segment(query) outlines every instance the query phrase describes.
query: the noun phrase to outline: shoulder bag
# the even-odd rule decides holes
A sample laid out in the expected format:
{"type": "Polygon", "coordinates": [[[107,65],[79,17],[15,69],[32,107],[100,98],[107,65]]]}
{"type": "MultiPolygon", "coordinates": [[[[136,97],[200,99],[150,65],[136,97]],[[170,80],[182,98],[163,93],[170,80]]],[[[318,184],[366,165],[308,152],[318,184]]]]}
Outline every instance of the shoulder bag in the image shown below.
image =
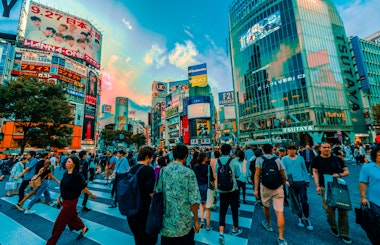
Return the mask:
{"type": "Polygon", "coordinates": [[[156,182],[155,190],[153,196],[150,207],[147,221],[146,226],[146,233],[152,236],[158,236],[161,230],[163,223],[164,208],[165,206],[164,201],[163,185],[164,187],[163,171],[163,167],[156,182]],[[161,190],[157,192],[156,189],[158,183],[160,178],[162,179],[161,186],[161,190]]]}

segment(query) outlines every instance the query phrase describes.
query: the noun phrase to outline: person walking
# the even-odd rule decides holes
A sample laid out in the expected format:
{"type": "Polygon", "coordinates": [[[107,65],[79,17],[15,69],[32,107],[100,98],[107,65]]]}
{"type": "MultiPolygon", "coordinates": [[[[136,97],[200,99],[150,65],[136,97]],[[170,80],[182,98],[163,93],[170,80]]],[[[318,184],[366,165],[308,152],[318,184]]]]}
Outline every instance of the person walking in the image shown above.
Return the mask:
{"type": "Polygon", "coordinates": [[[239,191],[236,179],[241,176],[238,160],[237,158],[230,158],[231,146],[227,144],[223,144],[221,147],[221,152],[222,156],[218,160],[215,167],[217,174],[216,182],[217,184],[217,190],[219,194],[220,200],[219,223],[219,243],[224,245],[225,241],[224,237],[225,229],[225,222],[226,216],[229,206],[231,206],[232,217],[233,221],[233,229],[231,234],[236,236],[242,233],[242,228],[239,227],[239,219],[238,215],[239,201],[239,191]]]}
{"type": "Polygon", "coordinates": [[[174,161],[170,162],[162,171],[158,180],[157,187],[157,192],[163,191],[164,195],[164,208],[163,225],[160,232],[161,236],[161,245],[175,245],[179,244],[184,245],[191,245],[195,244],[194,239],[195,232],[198,233],[200,229],[198,214],[198,203],[200,200],[200,195],[196,177],[193,170],[185,166],[188,154],[188,148],[184,145],[177,145],[173,150],[173,155],[174,161]]]}
{"type": "Polygon", "coordinates": [[[12,192],[11,194],[12,190],[8,190],[6,195],[9,197],[13,195],[17,195],[17,191],[18,187],[22,182],[22,179],[17,177],[20,177],[19,176],[23,171],[25,167],[25,165],[27,161],[26,157],[20,157],[18,162],[15,164],[13,166],[10,172],[9,182],[15,182],[15,189],[13,189],[13,194],[12,192]],[[17,181],[16,179],[17,178],[17,181]]]}
{"type": "MultiPolygon", "coordinates": [[[[80,161],[80,172],[86,182],[86,187],[88,183],[88,181],[89,163],[87,159],[87,152],[83,150],[78,153],[78,154],[80,161]]],[[[82,204],[82,208],[81,211],[86,212],[93,210],[89,208],[88,209],[87,204],[89,196],[88,194],[84,193],[82,204]]]]}
{"type": "Polygon", "coordinates": [[[22,173],[17,177],[15,178],[16,182],[18,179],[23,178],[23,181],[22,181],[18,191],[19,193],[18,203],[17,202],[16,207],[21,205],[19,205],[19,204],[23,199],[25,195],[25,190],[26,188],[29,184],[29,182],[35,174],[36,167],[38,160],[34,157],[36,156],[36,152],[34,151],[29,151],[26,156],[27,162],[26,166],[22,173]]]}
{"type": "Polygon", "coordinates": [[[52,235],[47,242],[47,245],[55,245],[67,225],[68,225],[70,230],[81,230],[81,233],[77,236],[77,240],[81,239],[89,229],[83,224],[82,220],[78,217],[78,213],[76,209],[78,199],[82,191],[86,192],[93,200],[97,197],[86,187],[86,183],[81,173],[79,172],[80,164],[79,158],[74,156],[69,156],[66,162],[66,167],[67,171],[65,172],[60,183],[60,193],[57,200],[56,205],[63,207],[58,216],[56,220],[52,231],[52,235]]]}
{"type": "Polygon", "coordinates": [[[296,146],[292,145],[287,148],[287,156],[282,157],[282,160],[286,173],[288,179],[287,184],[293,190],[300,201],[301,202],[302,210],[297,214],[299,218],[298,225],[300,227],[306,227],[307,230],[314,230],[309,219],[309,207],[307,193],[307,189],[310,185],[310,182],[307,169],[304,158],[296,154],[297,150],[296,146]]]}
{"type": "Polygon", "coordinates": [[[117,206],[117,186],[121,175],[127,173],[129,166],[128,160],[126,159],[125,154],[126,154],[124,150],[119,150],[117,153],[117,157],[118,159],[115,166],[114,170],[110,177],[111,178],[115,178],[111,192],[111,195],[114,196],[114,200],[113,204],[108,208],[116,208],[117,206]]]}
{"type": "Polygon", "coordinates": [[[308,174],[312,175],[311,165],[312,161],[315,156],[313,149],[308,144],[304,147],[306,148],[301,152],[301,155],[304,159],[306,166],[306,167],[308,174]]]}
{"type": "Polygon", "coordinates": [[[139,171],[137,175],[138,185],[139,190],[140,188],[140,196],[141,202],[140,209],[137,215],[133,216],[127,216],[127,220],[130,228],[134,236],[135,242],[136,245],[153,245],[157,243],[158,237],[156,236],[152,236],[146,233],[146,225],[148,217],[151,200],[152,199],[155,181],[155,174],[153,168],[149,166],[153,156],[154,149],[148,146],[145,146],[140,149],[138,156],[138,164],[130,168],[129,173],[136,174],[137,171],[139,171]]]}
{"type": "Polygon", "coordinates": [[[207,190],[210,185],[215,186],[213,185],[214,181],[214,176],[211,168],[208,162],[207,154],[203,152],[201,152],[198,157],[197,162],[198,163],[194,165],[194,170],[197,180],[199,188],[200,195],[201,197],[201,201],[199,206],[201,222],[200,220],[200,228],[202,228],[206,227],[206,231],[210,231],[211,230],[210,223],[210,216],[211,212],[210,208],[206,208],[207,194],[207,190]],[[206,221],[205,223],[204,214],[206,211],[206,221]]]}
{"type": "Polygon", "coordinates": [[[237,183],[239,191],[239,197],[240,195],[240,190],[242,190],[243,204],[247,204],[246,197],[246,184],[248,179],[249,171],[249,166],[247,165],[247,161],[245,158],[245,154],[243,150],[239,150],[237,154],[240,172],[241,173],[239,177],[237,179],[237,183]]]}
{"type": "Polygon", "coordinates": [[[341,237],[342,241],[348,244],[353,243],[349,235],[348,211],[344,209],[331,207],[327,206],[325,196],[325,182],[324,175],[331,175],[336,178],[340,178],[349,175],[349,171],[345,163],[341,158],[332,155],[332,148],[330,144],[324,141],[320,146],[320,155],[313,159],[312,164],[313,175],[317,193],[322,196],[322,205],[326,213],[327,221],[330,226],[330,232],[336,237],[341,237]],[[336,218],[336,210],[338,210],[338,223],[337,225],[336,218]]]}
{"type": "Polygon", "coordinates": [[[254,194],[256,199],[259,199],[259,187],[260,189],[261,201],[264,208],[264,215],[266,219],[261,222],[263,226],[267,231],[274,232],[271,224],[269,207],[272,199],[273,206],[276,216],[277,220],[278,232],[278,245],[287,245],[287,242],[284,238],[285,221],[284,216],[283,210],[284,206],[284,193],[283,186],[286,182],[286,176],[282,162],[280,159],[273,156],[273,146],[270,144],[264,144],[263,149],[264,155],[256,159],[255,182],[254,187],[255,189],[254,194]],[[266,172],[270,170],[274,174],[270,174],[269,172],[266,172]],[[273,166],[272,169],[268,167],[273,166]]]}

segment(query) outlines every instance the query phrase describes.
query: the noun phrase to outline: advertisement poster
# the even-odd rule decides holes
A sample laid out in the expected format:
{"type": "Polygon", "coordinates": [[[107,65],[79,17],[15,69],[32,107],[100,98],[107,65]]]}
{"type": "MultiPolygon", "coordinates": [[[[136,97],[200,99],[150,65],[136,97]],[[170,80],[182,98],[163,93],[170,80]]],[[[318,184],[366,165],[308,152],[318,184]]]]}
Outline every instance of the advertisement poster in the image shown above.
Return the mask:
{"type": "Polygon", "coordinates": [[[22,45],[43,50],[48,50],[68,56],[81,59],[98,68],[100,67],[100,62],[102,39],[101,33],[91,24],[87,21],[82,19],[55,9],[39,4],[35,2],[31,2],[29,8],[28,17],[26,21],[25,40],[24,38],[22,45]]]}
{"type": "Polygon", "coordinates": [[[207,68],[206,63],[202,64],[201,64],[193,66],[189,66],[188,69],[188,74],[189,84],[193,87],[204,87],[208,84],[207,77],[207,68]]]}
{"type": "Polygon", "coordinates": [[[211,131],[210,124],[210,120],[196,120],[196,124],[197,136],[209,136],[211,131]]]}
{"type": "Polygon", "coordinates": [[[159,97],[164,98],[167,94],[167,85],[165,83],[161,82],[154,81],[152,84],[152,97],[159,97]]]}
{"type": "Polygon", "coordinates": [[[99,77],[94,71],[89,69],[87,77],[86,92],[86,94],[88,94],[96,97],[97,95],[97,90],[99,81],[99,77]]]}
{"type": "Polygon", "coordinates": [[[0,38],[3,38],[9,40],[16,40],[17,32],[20,19],[21,11],[22,4],[23,0],[9,0],[5,1],[3,0],[0,4],[0,38]]]}

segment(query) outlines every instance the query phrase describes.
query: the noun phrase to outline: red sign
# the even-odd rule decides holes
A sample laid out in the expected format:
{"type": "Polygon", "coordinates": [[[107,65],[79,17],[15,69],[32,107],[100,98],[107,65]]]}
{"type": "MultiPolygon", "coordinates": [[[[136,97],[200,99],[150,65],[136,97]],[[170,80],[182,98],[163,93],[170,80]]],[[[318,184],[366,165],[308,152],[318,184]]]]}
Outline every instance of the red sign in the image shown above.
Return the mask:
{"type": "Polygon", "coordinates": [[[187,116],[183,116],[182,121],[182,130],[181,128],[183,137],[183,143],[188,144],[190,144],[190,136],[189,123],[188,118],[187,116]]]}

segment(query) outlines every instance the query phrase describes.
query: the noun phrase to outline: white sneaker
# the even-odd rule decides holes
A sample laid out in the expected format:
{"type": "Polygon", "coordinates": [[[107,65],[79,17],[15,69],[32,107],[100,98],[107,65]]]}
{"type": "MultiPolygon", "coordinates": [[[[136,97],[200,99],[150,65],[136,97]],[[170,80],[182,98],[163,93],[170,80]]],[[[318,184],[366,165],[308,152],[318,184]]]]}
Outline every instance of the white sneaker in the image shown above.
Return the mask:
{"type": "Polygon", "coordinates": [[[299,218],[298,225],[300,227],[305,227],[305,225],[302,219],[299,218]]]}
{"type": "Polygon", "coordinates": [[[304,220],[306,227],[307,230],[312,231],[313,230],[313,226],[311,224],[310,220],[304,220]]]}
{"type": "Polygon", "coordinates": [[[35,213],[35,210],[27,209],[26,209],[24,213],[25,214],[31,214],[35,213]]]}

